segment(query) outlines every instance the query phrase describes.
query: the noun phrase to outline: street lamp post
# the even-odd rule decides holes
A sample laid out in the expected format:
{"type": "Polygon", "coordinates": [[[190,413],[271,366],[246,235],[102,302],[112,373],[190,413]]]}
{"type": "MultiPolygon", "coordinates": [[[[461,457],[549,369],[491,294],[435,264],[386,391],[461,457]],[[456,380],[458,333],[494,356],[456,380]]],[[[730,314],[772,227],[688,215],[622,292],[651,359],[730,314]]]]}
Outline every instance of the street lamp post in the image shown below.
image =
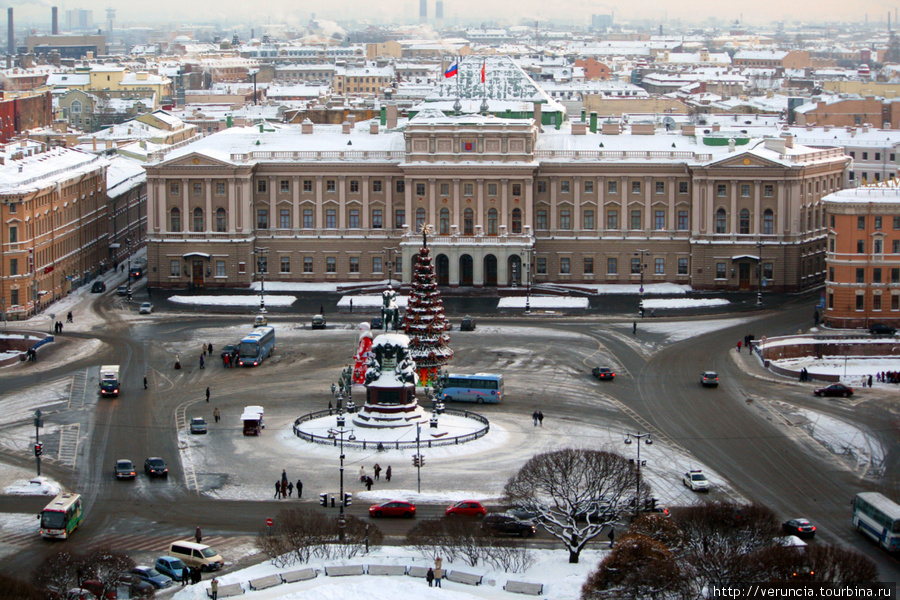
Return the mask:
{"type": "Polygon", "coordinates": [[[626,433],[625,445],[629,445],[633,442],[631,438],[637,439],[636,486],[635,509],[635,519],[637,519],[640,513],[641,468],[646,461],[642,462],[640,456],[640,441],[645,438],[646,438],[645,444],[652,445],[651,433],[639,433],[626,433]]]}
{"type": "Polygon", "coordinates": [[[642,296],[644,292],[644,272],[646,265],[644,262],[645,258],[644,259],[645,255],[648,256],[651,254],[649,249],[642,249],[635,251],[634,256],[639,256],[640,258],[639,268],[640,278],[640,286],[639,291],[642,296]]]}
{"type": "MultiPolygon", "coordinates": [[[[343,449],[343,436],[349,432],[345,427],[346,423],[342,408],[339,405],[337,416],[337,428],[332,430],[332,434],[336,435],[339,439],[340,445],[340,474],[339,507],[339,539],[343,542],[344,536],[345,523],[344,510],[345,506],[344,485],[344,465],[345,455],[343,449]]],[[[356,439],[351,430],[347,440],[356,439]]]]}
{"type": "Polygon", "coordinates": [[[758,282],[757,305],[758,307],[762,307],[762,295],[763,279],[762,252],[763,246],[761,238],[757,243],[758,255],[758,282]]]}
{"type": "Polygon", "coordinates": [[[382,254],[386,255],[388,264],[389,278],[388,284],[392,287],[393,268],[394,266],[396,247],[387,247],[383,249],[382,254]]]}
{"type": "Polygon", "coordinates": [[[130,236],[126,238],[127,255],[128,281],[129,287],[132,282],[131,259],[131,249],[132,241],[130,236]]]}
{"type": "Polygon", "coordinates": [[[269,250],[268,247],[256,247],[255,251],[257,255],[257,262],[258,272],[260,276],[261,283],[260,298],[260,313],[262,314],[266,313],[264,295],[264,277],[267,270],[267,255],[269,250]]]}
{"type": "Polygon", "coordinates": [[[523,250],[520,254],[527,259],[527,263],[523,265],[523,271],[526,277],[526,301],[525,314],[530,314],[530,300],[533,275],[532,267],[533,269],[534,255],[535,249],[531,247],[523,250]]]}

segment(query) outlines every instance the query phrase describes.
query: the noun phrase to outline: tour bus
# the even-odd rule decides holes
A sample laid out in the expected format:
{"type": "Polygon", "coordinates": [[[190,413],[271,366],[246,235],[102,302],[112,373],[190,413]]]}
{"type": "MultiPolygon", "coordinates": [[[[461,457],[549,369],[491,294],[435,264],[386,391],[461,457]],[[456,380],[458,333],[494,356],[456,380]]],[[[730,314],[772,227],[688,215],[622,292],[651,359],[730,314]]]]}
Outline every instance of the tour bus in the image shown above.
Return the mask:
{"type": "Polygon", "coordinates": [[[504,392],[503,379],[502,375],[483,373],[477,373],[473,375],[459,374],[448,374],[445,379],[442,397],[442,401],[463,401],[480,403],[500,403],[504,392]]]}
{"type": "Polygon", "coordinates": [[[853,525],[861,532],[870,537],[886,549],[892,551],[900,551],[900,506],[880,493],[874,492],[863,492],[856,495],[853,504],[853,525]]]}
{"type": "Polygon", "coordinates": [[[239,345],[238,362],[238,366],[257,366],[263,362],[271,353],[274,349],[275,341],[275,335],[274,328],[270,326],[258,327],[241,340],[239,345]]]}
{"type": "Polygon", "coordinates": [[[80,494],[70,493],[61,493],[48,504],[38,516],[40,520],[40,535],[46,539],[66,539],[81,524],[83,517],[82,499],[80,494]]]}

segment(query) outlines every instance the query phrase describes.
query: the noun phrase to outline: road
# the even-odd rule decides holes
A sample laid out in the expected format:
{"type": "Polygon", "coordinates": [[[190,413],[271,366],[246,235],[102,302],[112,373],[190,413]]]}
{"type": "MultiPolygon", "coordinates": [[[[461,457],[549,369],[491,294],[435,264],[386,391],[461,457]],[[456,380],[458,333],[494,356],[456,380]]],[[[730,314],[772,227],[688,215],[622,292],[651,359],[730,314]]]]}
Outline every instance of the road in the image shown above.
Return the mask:
{"type": "MultiPolygon", "coordinates": [[[[768,506],[784,517],[805,516],[817,521],[820,539],[854,547],[874,559],[888,581],[900,574],[896,558],[882,553],[849,526],[849,500],[856,491],[876,489],[898,498],[897,400],[847,402],[812,399],[809,386],[750,373],[731,349],[748,333],[773,336],[810,326],[809,300],[800,298],[775,310],[719,316],[729,325],[672,343],[651,331],[650,318],[639,322],[637,334],[631,334],[631,316],[618,314],[511,317],[487,313],[479,316],[477,333],[452,332],[454,368],[505,373],[509,400],[502,405],[478,407],[479,412],[510,429],[540,409],[553,421],[577,427],[587,421],[613,423],[627,431],[651,432],[655,440],[695,458],[729,480],[730,488],[710,494],[710,499],[745,498],[768,506]],[[884,474],[876,478],[847,469],[838,459],[797,440],[772,414],[770,403],[775,399],[845,419],[881,437],[887,451],[884,474]],[[591,366],[609,363],[620,373],[614,382],[598,382],[589,376],[591,366]],[[701,389],[698,374],[707,368],[718,371],[723,383],[716,389],[701,389]]],[[[89,332],[65,334],[73,342],[97,337],[104,343],[96,355],[67,362],[58,357],[51,368],[34,374],[19,368],[1,376],[5,391],[30,390],[55,377],[84,377],[83,408],[48,412],[47,423],[78,423],[81,432],[75,466],[47,460],[44,471],[86,497],[86,522],[77,535],[79,548],[118,540],[124,550],[134,549],[140,536],[154,539],[140,558],[150,557],[174,537],[188,537],[198,523],[214,540],[248,540],[262,529],[264,520],[293,503],[272,500],[252,478],[257,473],[279,474],[286,461],[272,435],[259,439],[259,451],[248,454],[233,424],[243,405],[265,402],[268,431],[284,430],[297,415],[323,408],[330,396],[326,391],[348,359],[360,315],[330,315],[328,332],[308,332],[308,315],[280,311],[271,320],[283,332],[276,357],[258,369],[223,369],[214,357],[202,371],[196,364],[204,335],[219,348],[247,330],[246,317],[188,311],[142,318],[136,315],[137,299],[130,304],[109,293],[90,304],[101,326],[89,332]],[[140,467],[148,455],[165,456],[171,472],[167,480],[116,481],[111,474],[115,459],[130,458],[140,467]],[[109,362],[121,364],[123,388],[118,400],[99,400],[94,395],[97,365],[109,362]],[[183,424],[193,415],[210,416],[213,404],[222,410],[224,420],[203,441],[187,440],[183,424]],[[212,404],[204,402],[205,387],[214,389],[212,404]],[[185,368],[173,370],[176,355],[185,368]]],[[[466,471],[441,470],[454,476],[439,485],[476,490],[478,471],[495,471],[500,484],[527,456],[520,447],[507,452],[467,457],[466,471]]],[[[334,484],[334,463],[318,458],[303,465],[306,506],[316,508],[315,493],[334,484]]],[[[16,543],[30,551],[5,557],[3,572],[23,572],[59,545],[42,543],[36,536],[16,543]]],[[[33,514],[43,503],[32,498],[0,498],[0,512],[33,514]]],[[[402,520],[378,520],[377,524],[391,541],[399,541],[412,524],[402,520]]],[[[1,460],[20,466],[33,465],[33,457],[5,449],[1,460]]],[[[419,506],[419,518],[442,515],[444,504],[419,506]]],[[[365,518],[367,503],[357,500],[347,511],[365,518]]],[[[464,303],[461,312],[478,312],[464,303]]]]}

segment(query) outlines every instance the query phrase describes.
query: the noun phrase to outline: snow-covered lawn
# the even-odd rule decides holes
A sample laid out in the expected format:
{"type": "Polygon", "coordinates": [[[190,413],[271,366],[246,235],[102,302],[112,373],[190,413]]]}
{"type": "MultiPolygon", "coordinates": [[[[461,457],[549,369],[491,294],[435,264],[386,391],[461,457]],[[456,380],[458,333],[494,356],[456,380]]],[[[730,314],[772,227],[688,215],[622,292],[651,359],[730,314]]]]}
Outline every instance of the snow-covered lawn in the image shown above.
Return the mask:
{"type": "MultiPolygon", "coordinates": [[[[234,295],[212,296],[189,296],[173,295],[168,299],[172,302],[178,304],[200,306],[259,306],[259,296],[253,295],[234,295]]],[[[292,296],[266,295],[265,300],[267,305],[280,307],[289,306],[296,301],[296,297],[292,296]]]]}
{"type": "Polygon", "coordinates": [[[859,385],[871,375],[873,379],[873,386],[900,391],[900,385],[878,382],[875,376],[878,372],[900,371],[900,357],[856,356],[824,356],[820,358],[811,356],[798,358],[776,360],[770,361],[775,365],[798,372],[805,367],[811,375],[836,375],[845,383],[852,385],[859,385]]]}
{"type": "Polygon", "coordinates": [[[642,301],[642,305],[646,310],[667,309],[694,308],[729,305],[730,301],[723,298],[683,298],[679,299],[646,299],[642,301]]]}

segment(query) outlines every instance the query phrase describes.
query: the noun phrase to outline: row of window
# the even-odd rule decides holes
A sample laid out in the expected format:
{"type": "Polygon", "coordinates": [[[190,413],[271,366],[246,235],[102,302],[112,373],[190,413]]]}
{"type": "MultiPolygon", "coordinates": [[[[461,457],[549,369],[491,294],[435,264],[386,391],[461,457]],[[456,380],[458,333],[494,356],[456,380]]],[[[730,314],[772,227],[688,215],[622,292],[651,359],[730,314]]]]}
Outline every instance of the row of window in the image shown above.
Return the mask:
{"type": "MultiPolygon", "coordinates": [[[[879,267],[871,268],[871,280],[868,282],[866,276],[867,268],[860,267],[855,269],[855,283],[860,284],[870,283],[877,284],[887,283],[883,278],[883,273],[888,272],[887,268],[883,269],[879,267]]],[[[900,284],[900,268],[894,267],[890,269],[890,283],[895,284],[900,284]]],[[[829,267],[828,278],[830,282],[835,282],[835,271],[834,267],[829,267]]]]}
{"type": "MultiPolygon", "coordinates": [[[[869,160],[869,151],[861,151],[861,160],[869,160]]],[[[874,160],[878,161],[882,160],[882,152],[874,152],[874,160]]],[[[889,162],[896,162],[896,157],[895,153],[889,153],[889,162]]],[[[856,158],[856,151],[849,151],[851,158],[856,158]]]]}
{"type": "MultiPolygon", "coordinates": [[[[182,267],[182,260],[170,260],[170,277],[181,277],[183,268],[186,277],[188,267],[182,267]]],[[[385,263],[382,256],[374,256],[372,260],[372,274],[384,274],[385,263]]],[[[302,272],[308,274],[315,273],[313,256],[303,256],[302,261],[302,272]]],[[[291,273],[291,256],[280,256],[279,261],[279,273],[291,273]]],[[[328,255],[325,259],[325,273],[337,273],[337,257],[328,255]]],[[[226,260],[215,260],[215,277],[227,277],[226,260]]],[[[360,273],[360,257],[352,255],[349,259],[348,269],[349,273],[360,273]]],[[[267,257],[263,256],[259,258],[258,269],[260,273],[269,273],[267,257]]],[[[392,270],[394,274],[402,274],[403,264],[402,257],[396,257],[392,270]]],[[[239,263],[239,273],[245,273],[244,263],[239,263]]]]}
{"type": "MultiPolygon", "coordinates": [[[[884,240],[880,239],[872,239],[872,253],[877,255],[884,253],[884,240]]],[[[866,254],[866,240],[857,240],[856,246],[856,254],[866,254]]],[[[892,240],[892,254],[900,254],[900,240],[892,240]]],[[[835,252],[835,242],[834,238],[829,239],[830,247],[830,251],[835,252]]]]}
{"type": "MultiPolygon", "coordinates": [[[[870,310],[875,311],[879,311],[883,310],[883,302],[881,294],[873,294],[871,297],[870,310]]],[[[855,297],[855,311],[866,311],[866,296],[858,293],[855,297]]],[[[900,295],[892,294],[890,297],[890,311],[900,311],[900,295]]],[[[829,291],[828,298],[828,309],[834,309],[834,294],[829,291]]]]}
{"type": "MultiPolygon", "coordinates": [[[[883,216],[872,216],[874,230],[883,230],[883,216]]],[[[867,216],[857,216],[857,230],[866,230],[866,226],[867,216]]],[[[892,216],[892,222],[893,230],[900,230],[900,216],[892,216]]],[[[835,228],[835,216],[831,214],[830,221],[831,227],[835,228]]]]}

